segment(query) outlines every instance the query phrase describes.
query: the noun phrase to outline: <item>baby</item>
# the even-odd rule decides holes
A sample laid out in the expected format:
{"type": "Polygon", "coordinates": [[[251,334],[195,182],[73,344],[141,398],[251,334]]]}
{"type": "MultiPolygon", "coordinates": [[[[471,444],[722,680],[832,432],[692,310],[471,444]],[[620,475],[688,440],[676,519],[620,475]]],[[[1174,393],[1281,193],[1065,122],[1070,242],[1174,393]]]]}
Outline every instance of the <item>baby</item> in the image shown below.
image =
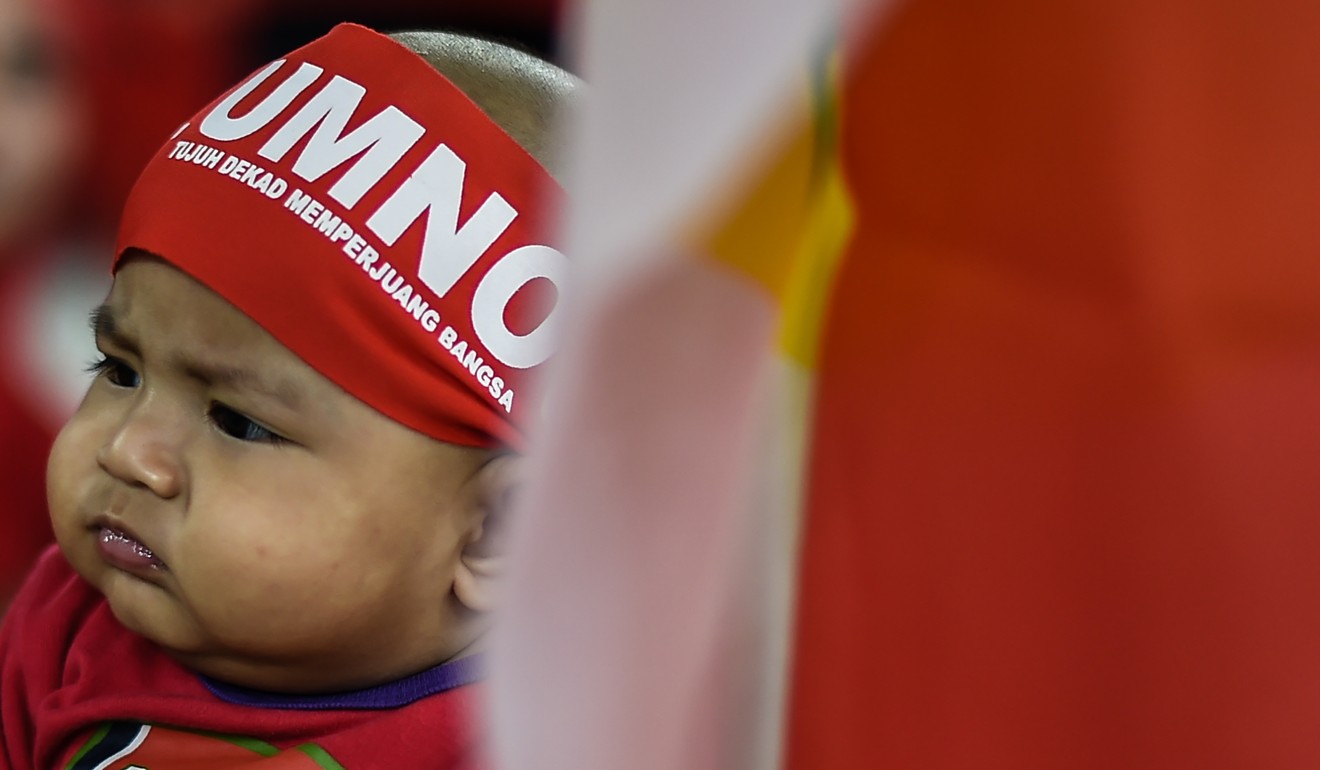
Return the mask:
{"type": "Polygon", "coordinates": [[[539,406],[529,376],[550,354],[566,258],[543,240],[560,193],[546,169],[550,121],[576,82],[554,66],[496,44],[436,33],[405,33],[390,39],[361,27],[345,25],[258,72],[184,125],[146,168],[125,208],[110,294],[92,316],[98,349],[97,380],[57,440],[48,466],[48,495],[59,548],[46,554],[14,604],[0,638],[0,768],[336,767],[470,767],[478,763],[473,687],[501,558],[501,536],[525,427],[539,406]]]}

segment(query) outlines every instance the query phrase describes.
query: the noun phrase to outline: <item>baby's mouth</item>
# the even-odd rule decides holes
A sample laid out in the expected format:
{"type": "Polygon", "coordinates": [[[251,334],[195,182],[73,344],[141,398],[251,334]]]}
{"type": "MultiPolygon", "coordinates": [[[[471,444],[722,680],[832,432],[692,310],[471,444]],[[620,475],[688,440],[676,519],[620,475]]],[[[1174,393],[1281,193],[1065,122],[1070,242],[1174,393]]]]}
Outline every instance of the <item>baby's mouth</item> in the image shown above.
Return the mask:
{"type": "Polygon", "coordinates": [[[129,572],[168,570],[167,566],[150,549],[128,534],[120,530],[107,527],[101,527],[98,534],[99,549],[102,555],[111,565],[129,572]]]}

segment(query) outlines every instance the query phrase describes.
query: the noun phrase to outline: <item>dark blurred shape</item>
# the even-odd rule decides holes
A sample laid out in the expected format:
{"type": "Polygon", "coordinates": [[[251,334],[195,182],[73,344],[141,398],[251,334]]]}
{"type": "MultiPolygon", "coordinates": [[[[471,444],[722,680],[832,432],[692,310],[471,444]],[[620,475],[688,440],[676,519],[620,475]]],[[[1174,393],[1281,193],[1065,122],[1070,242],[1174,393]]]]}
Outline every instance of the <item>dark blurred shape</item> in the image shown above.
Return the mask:
{"type": "Polygon", "coordinates": [[[320,36],[340,21],[351,21],[382,31],[396,31],[410,29],[448,29],[498,40],[532,52],[562,65],[558,58],[557,32],[562,0],[501,0],[480,3],[460,2],[453,0],[425,2],[418,0],[384,0],[366,4],[358,0],[332,0],[325,2],[310,0],[283,0],[263,19],[263,30],[256,37],[256,60],[264,61],[320,36]]]}
{"type": "Polygon", "coordinates": [[[75,100],[69,80],[69,64],[52,19],[38,14],[25,0],[0,0],[0,253],[11,254],[49,223],[59,192],[71,169],[77,130],[75,100]]]}

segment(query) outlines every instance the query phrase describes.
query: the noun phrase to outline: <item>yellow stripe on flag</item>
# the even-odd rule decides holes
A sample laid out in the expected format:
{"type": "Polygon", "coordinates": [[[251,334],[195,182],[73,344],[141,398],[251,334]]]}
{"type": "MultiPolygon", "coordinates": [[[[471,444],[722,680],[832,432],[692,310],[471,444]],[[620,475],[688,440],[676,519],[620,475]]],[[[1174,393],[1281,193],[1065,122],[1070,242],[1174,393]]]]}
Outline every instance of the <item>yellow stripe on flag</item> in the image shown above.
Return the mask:
{"type": "Polygon", "coordinates": [[[780,347],[787,357],[800,366],[813,369],[827,296],[843,249],[853,228],[853,209],[841,168],[838,137],[837,57],[832,56],[818,68],[811,90],[812,108],[807,109],[805,97],[799,109],[798,127],[764,165],[734,209],[711,232],[702,251],[756,282],[775,298],[781,309],[780,347]]]}
{"type": "Polygon", "coordinates": [[[854,208],[842,169],[838,131],[839,124],[838,71],[837,57],[833,57],[818,90],[816,146],[817,164],[809,210],[787,285],[781,331],[781,345],[786,354],[799,365],[814,370],[827,301],[841,257],[854,228],[854,208]]]}

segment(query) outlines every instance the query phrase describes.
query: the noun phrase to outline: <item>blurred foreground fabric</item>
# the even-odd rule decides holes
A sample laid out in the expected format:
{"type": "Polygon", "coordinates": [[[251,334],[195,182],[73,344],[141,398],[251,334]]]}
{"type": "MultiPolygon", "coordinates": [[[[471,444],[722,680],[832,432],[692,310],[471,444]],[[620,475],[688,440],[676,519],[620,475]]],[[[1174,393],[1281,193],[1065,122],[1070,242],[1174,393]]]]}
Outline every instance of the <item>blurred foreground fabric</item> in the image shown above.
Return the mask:
{"type": "Polygon", "coordinates": [[[1320,765],[1320,436],[1320,71],[1320,5],[1297,1],[915,0],[865,9],[812,1],[640,2],[586,6],[578,35],[594,97],[578,129],[579,164],[569,233],[585,282],[516,538],[518,553],[493,667],[498,747],[508,768],[1312,768],[1320,765]]]}

